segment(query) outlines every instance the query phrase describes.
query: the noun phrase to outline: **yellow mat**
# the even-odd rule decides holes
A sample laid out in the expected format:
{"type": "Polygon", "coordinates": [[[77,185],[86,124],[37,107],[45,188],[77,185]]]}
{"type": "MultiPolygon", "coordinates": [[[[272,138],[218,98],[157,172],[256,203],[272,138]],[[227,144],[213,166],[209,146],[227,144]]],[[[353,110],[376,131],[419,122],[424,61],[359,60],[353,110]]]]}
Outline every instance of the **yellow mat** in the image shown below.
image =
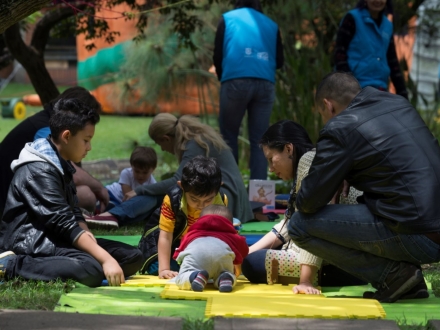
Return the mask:
{"type": "Polygon", "coordinates": [[[171,280],[167,279],[161,279],[160,280],[158,276],[144,275],[135,275],[137,276],[132,276],[124,283],[120,285],[122,286],[137,287],[149,287],[160,286],[164,286],[171,280]]]}
{"type": "Polygon", "coordinates": [[[263,297],[239,296],[232,294],[224,294],[208,299],[205,314],[208,317],[218,316],[233,317],[247,317],[264,318],[268,317],[309,318],[366,319],[374,319],[385,318],[386,314],[381,305],[375,300],[343,298],[338,298],[328,299],[322,296],[302,295],[284,295],[276,297],[263,297]]]}

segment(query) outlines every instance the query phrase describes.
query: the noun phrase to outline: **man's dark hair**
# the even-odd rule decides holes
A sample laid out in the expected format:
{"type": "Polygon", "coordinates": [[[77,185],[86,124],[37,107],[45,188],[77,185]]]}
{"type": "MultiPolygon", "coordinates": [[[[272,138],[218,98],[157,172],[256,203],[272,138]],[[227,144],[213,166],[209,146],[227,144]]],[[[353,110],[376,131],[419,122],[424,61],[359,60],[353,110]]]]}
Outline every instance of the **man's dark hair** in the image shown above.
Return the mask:
{"type": "Polygon", "coordinates": [[[236,9],[241,8],[251,8],[260,12],[263,13],[262,7],[260,1],[261,0],[236,0],[235,7],[236,9]]]}
{"type": "Polygon", "coordinates": [[[101,105],[91,93],[86,89],[82,87],[77,86],[68,88],[64,91],[54,99],[50,101],[45,105],[45,109],[48,108],[52,116],[55,104],[59,101],[63,99],[76,99],[82,103],[90,108],[95,109],[99,114],[102,110],[101,105]]]}
{"type": "MultiPolygon", "coordinates": [[[[392,2],[391,0],[387,0],[386,3],[385,7],[383,11],[384,14],[393,14],[393,7],[392,2]]],[[[359,0],[357,4],[356,3],[356,8],[365,9],[367,9],[367,4],[365,0],[359,0]]]]}
{"type": "Polygon", "coordinates": [[[147,169],[147,170],[156,168],[157,166],[157,155],[154,149],[150,147],[139,146],[135,148],[130,157],[130,162],[131,166],[141,169],[147,169]]]}
{"type": "Polygon", "coordinates": [[[54,111],[49,123],[52,137],[57,142],[62,131],[69,130],[74,136],[88,124],[96,125],[99,121],[100,117],[96,108],[91,108],[76,99],[60,99],[55,105],[53,111],[54,111]]]}
{"type": "Polygon", "coordinates": [[[316,91],[315,98],[315,103],[321,102],[324,98],[333,100],[337,102],[342,105],[348,105],[353,99],[361,90],[361,86],[354,76],[351,73],[335,71],[325,76],[318,86],[316,91]]]}
{"type": "Polygon", "coordinates": [[[181,185],[184,192],[190,192],[198,196],[206,196],[212,193],[218,193],[222,182],[222,176],[221,171],[215,159],[202,156],[196,156],[185,165],[182,172],[181,185]]]}
{"type": "Polygon", "coordinates": [[[291,143],[295,148],[295,157],[292,158],[294,172],[295,172],[300,159],[303,155],[314,147],[314,146],[305,128],[299,124],[291,120],[282,120],[270,126],[263,135],[260,141],[260,147],[266,146],[270,149],[274,149],[281,153],[286,145],[291,143]]]}
{"type": "Polygon", "coordinates": [[[231,211],[225,206],[224,205],[210,204],[202,209],[200,216],[211,215],[219,215],[224,217],[227,219],[232,223],[233,223],[233,216],[231,211]]]}

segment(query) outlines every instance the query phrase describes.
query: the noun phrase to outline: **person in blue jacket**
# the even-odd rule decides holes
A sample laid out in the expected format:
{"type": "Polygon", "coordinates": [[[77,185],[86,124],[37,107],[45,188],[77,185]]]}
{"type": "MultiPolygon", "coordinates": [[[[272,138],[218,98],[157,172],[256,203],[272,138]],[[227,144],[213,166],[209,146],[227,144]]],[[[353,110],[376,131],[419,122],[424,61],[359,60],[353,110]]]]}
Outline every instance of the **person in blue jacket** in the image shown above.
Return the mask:
{"type": "Polygon", "coordinates": [[[398,94],[408,99],[408,95],[404,78],[402,74],[396,52],[393,35],[393,25],[386,15],[393,12],[391,0],[360,0],[355,8],[347,13],[343,19],[337,34],[334,62],[336,71],[351,72],[359,82],[362,88],[367,86],[371,86],[381,90],[387,91],[390,77],[398,94]]]}
{"type": "Polygon", "coordinates": [[[275,97],[275,75],[276,69],[281,68],[284,62],[283,49],[280,32],[277,24],[262,13],[261,5],[259,0],[237,0],[234,10],[224,13],[217,27],[213,60],[218,78],[221,82],[219,124],[221,134],[231,149],[238,164],[238,137],[241,123],[247,109],[248,112],[248,124],[250,147],[250,179],[267,179],[267,163],[258,143],[262,136],[269,126],[271,112],[275,97]]]}

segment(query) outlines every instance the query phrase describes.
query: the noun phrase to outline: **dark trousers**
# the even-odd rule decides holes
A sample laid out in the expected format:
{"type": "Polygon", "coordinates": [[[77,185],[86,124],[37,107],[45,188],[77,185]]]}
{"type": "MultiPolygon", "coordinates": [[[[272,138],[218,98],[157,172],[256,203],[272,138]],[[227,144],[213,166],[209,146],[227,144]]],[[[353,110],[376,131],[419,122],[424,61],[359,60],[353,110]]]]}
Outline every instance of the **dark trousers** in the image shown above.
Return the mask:
{"type": "MultiPolygon", "coordinates": [[[[6,278],[9,279],[19,276],[25,279],[39,280],[48,281],[58,279],[64,280],[71,279],[90,287],[96,287],[101,285],[103,279],[105,278],[101,264],[89,254],[74,248],[65,248],[57,247],[53,256],[38,257],[34,257],[27,255],[18,255],[10,260],[6,268],[6,278]]],[[[141,251],[135,247],[120,242],[104,239],[97,239],[98,244],[105,250],[118,262],[122,269],[126,277],[134,274],[140,269],[143,264],[143,257],[141,251]]]]}

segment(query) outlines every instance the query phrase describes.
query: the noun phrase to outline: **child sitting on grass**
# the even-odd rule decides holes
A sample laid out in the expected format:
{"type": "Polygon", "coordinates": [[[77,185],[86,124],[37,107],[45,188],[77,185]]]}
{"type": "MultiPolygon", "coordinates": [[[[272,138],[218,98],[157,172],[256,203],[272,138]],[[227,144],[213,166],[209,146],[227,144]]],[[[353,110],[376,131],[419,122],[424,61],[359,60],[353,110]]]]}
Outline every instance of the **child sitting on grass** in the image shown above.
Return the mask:
{"type": "MultiPolygon", "coordinates": [[[[101,226],[118,227],[121,221],[112,214],[114,213],[119,214],[117,210],[112,208],[119,205],[125,200],[125,194],[140,186],[157,183],[152,174],[157,166],[157,155],[154,149],[150,147],[139,146],[135,148],[130,157],[130,163],[131,167],[123,169],[121,172],[119,181],[106,186],[109,194],[110,200],[109,204],[105,212],[99,215],[85,217],[87,223],[97,227],[101,226]]],[[[130,213],[129,209],[126,213],[130,213]]]]}
{"type": "Polygon", "coordinates": [[[227,204],[227,197],[219,192],[222,181],[221,171],[215,159],[202,156],[196,156],[185,165],[182,172],[181,180],[177,182],[177,185],[170,189],[164,198],[162,205],[147,222],[144,233],[139,245],[144,255],[145,263],[141,270],[142,273],[146,272],[151,275],[157,275],[161,278],[174,278],[178,273],[179,267],[172,257],[172,253],[188,230],[198,219],[203,208],[211,204],[223,205],[227,204]]]}
{"type": "Polygon", "coordinates": [[[6,250],[0,256],[0,278],[11,279],[19,277],[26,279],[50,281],[58,278],[62,280],[72,279],[90,287],[100,286],[103,279],[107,279],[109,285],[118,286],[125,281],[123,277],[135,274],[143,264],[143,258],[140,250],[127,244],[103,239],[96,239],[89,229],[77,204],[76,190],[73,181],[74,168],[69,161],[80,162],[91,149],[91,140],[94,136],[95,126],[99,121],[98,112],[75,99],[61,99],[55,105],[50,121],[51,135],[46,138],[38,139],[31,143],[27,143],[17,159],[11,165],[14,175],[8,191],[8,196],[0,226],[0,250],[6,250]]]}
{"type": "Polygon", "coordinates": [[[240,266],[243,260],[247,255],[249,250],[245,238],[239,235],[233,225],[233,219],[232,214],[227,207],[219,205],[209,205],[202,210],[199,220],[190,228],[182,240],[180,246],[175,252],[173,257],[181,265],[179,273],[176,279],[176,284],[180,289],[187,290],[191,289],[199,292],[203,291],[206,284],[209,279],[214,279],[214,285],[221,292],[231,292],[236,282],[236,278],[241,272],[240,266]]]}

